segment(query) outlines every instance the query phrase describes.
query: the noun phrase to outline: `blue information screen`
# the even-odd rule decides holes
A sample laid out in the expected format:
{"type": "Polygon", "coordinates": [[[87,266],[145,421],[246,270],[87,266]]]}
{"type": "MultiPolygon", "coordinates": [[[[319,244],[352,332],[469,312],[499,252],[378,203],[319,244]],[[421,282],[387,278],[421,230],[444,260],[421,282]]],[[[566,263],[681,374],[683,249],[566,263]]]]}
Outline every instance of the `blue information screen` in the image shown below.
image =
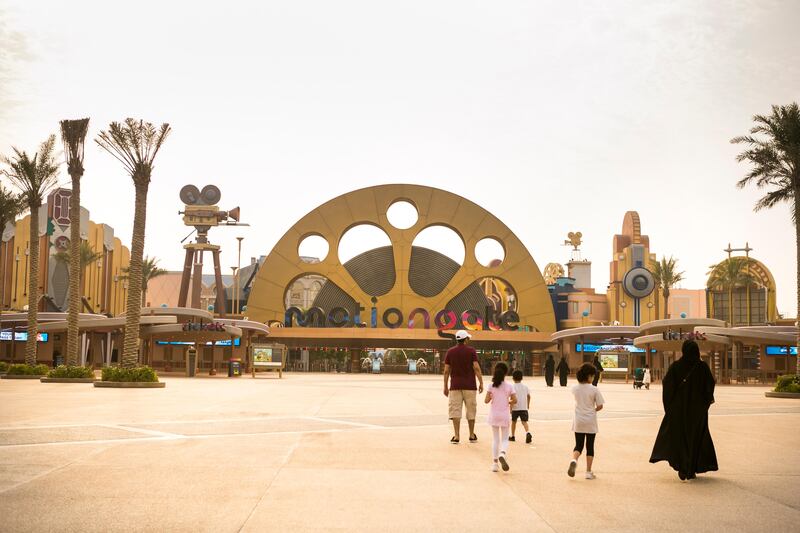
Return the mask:
{"type": "MultiPolygon", "coordinates": [[[[587,343],[583,345],[580,343],[576,343],[576,352],[595,353],[602,350],[617,351],[626,351],[632,353],[645,353],[646,349],[630,345],[613,345],[593,344],[587,343]]],[[[657,350],[651,350],[651,352],[655,352],[657,350]]]]}
{"type": "MultiPolygon", "coordinates": [[[[185,341],[156,341],[156,345],[179,345],[184,346],[193,345],[196,343],[185,341]]],[[[216,346],[231,346],[231,339],[216,341],[216,346]]],[[[234,346],[240,346],[240,338],[236,338],[234,342],[234,346]]],[[[209,341],[204,344],[211,347],[214,343],[209,341]]]]}
{"type": "Polygon", "coordinates": [[[790,355],[797,356],[798,353],[797,346],[792,346],[787,348],[786,346],[766,346],[766,355],[770,355],[783,356],[790,355]]]}
{"type": "MultiPolygon", "coordinates": [[[[17,331],[14,335],[15,341],[19,342],[23,342],[27,341],[28,336],[27,332],[23,331],[17,331]]],[[[4,330],[0,332],[0,341],[11,341],[11,330],[4,330]]],[[[48,342],[49,338],[49,333],[38,333],[37,338],[38,342],[48,342]]]]}

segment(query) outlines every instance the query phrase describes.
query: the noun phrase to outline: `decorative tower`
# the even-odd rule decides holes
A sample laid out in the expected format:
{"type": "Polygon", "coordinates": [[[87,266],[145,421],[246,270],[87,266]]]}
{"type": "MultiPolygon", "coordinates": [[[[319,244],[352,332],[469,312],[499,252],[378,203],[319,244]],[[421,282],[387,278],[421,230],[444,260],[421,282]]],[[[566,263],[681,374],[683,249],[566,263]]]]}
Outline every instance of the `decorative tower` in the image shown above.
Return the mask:
{"type": "Polygon", "coordinates": [[[592,289],[591,274],[591,261],[582,258],[581,252],[579,248],[582,242],[582,232],[570,232],[568,235],[568,240],[563,241],[565,245],[569,245],[573,247],[570,260],[567,264],[569,277],[575,279],[574,287],[577,289],[592,289]]]}
{"type": "Polygon", "coordinates": [[[655,291],[655,283],[651,270],[656,260],[655,254],[650,253],[648,235],[641,235],[641,225],[638,213],[634,211],[627,211],[624,218],[622,232],[613,237],[613,259],[610,264],[610,284],[608,290],[609,311],[611,322],[623,325],[638,325],[659,318],[659,310],[658,291],[655,291]]]}

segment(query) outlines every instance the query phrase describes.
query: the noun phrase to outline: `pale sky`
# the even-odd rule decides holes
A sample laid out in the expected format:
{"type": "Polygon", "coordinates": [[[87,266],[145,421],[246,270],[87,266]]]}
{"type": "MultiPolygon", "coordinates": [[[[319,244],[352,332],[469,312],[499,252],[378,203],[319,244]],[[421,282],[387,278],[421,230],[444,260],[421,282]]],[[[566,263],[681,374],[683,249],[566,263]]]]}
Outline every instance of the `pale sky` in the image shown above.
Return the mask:
{"type": "MultiPolygon", "coordinates": [[[[749,130],[754,113],[769,114],[770,105],[800,101],[800,31],[800,1],[535,2],[401,1],[316,1],[138,2],[0,0],[0,152],[8,154],[12,145],[32,152],[66,118],[91,117],[90,136],[127,116],[171,124],[174,130],[157,159],[149,196],[146,253],[161,258],[161,266],[179,270],[182,260],[181,240],[188,232],[177,213],[181,185],[216,183],[222,190],[221,208],[240,206],[249,228],[222,228],[211,232],[211,240],[223,246],[223,270],[236,263],[235,236],[244,236],[242,257],[265,255],[295,221],[323,202],[354,189],[384,183],[419,183],[453,191],[492,211],[520,237],[539,266],[569,260],[569,249],[561,245],[569,231],[584,232],[583,256],[592,260],[594,287],[605,293],[613,234],[620,232],[624,211],[637,209],[656,255],[674,255],[687,276],[683,288],[703,288],[708,266],[724,258],[723,247],[748,243],[777,279],[779,313],[796,314],[794,233],[787,205],[757,214],[751,208],[762,192],[734,188],[748,167],[734,160],[739,148],[728,140],[749,130]]],[[[112,225],[125,244],[130,242],[134,188],[119,163],[92,143],[87,149],[81,200],[94,221],[112,225]]]]}

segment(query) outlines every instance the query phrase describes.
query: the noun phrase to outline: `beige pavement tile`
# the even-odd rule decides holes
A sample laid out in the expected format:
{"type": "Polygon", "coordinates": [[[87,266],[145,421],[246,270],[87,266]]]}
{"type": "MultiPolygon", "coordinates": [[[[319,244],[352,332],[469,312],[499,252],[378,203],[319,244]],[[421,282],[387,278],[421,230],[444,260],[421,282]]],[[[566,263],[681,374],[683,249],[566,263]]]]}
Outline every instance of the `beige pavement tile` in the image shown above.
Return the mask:
{"type": "Polygon", "coordinates": [[[302,470],[286,467],[280,473],[247,523],[243,531],[267,531],[278,523],[291,530],[408,531],[495,531],[499,529],[523,531],[552,531],[548,525],[508,488],[497,474],[492,474],[487,468],[477,472],[427,472],[355,470],[342,471],[302,470]]]}
{"type": "Polygon", "coordinates": [[[478,444],[449,445],[451,433],[439,376],[286,374],[283,380],[204,378],[195,380],[169,377],[166,390],[136,391],[49,387],[29,382],[0,382],[0,429],[9,443],[34,439],[41,444],[0,447],[0,531],[237,531],[246,522],[248,531],[281,530],[495,531],[499,529],[577,531],[794,531],[799,520],[800,447],[796,446],[796,428],[800,420],[800,403],[764,398],[764,387],[718,387],[710,423],[722,471],[683,484],[665,463],[647,463],[662,413],[660,388],[639,392],[622,383],[601,384],[607,403],[601,414],[594,482],[578,477],[569,480],[565,472],[574,441],[569,425],[573,401],[568,388],[546,388],[541,378],[525,379],[533,394],[533,445],[510,444],[510,473],[490,473],[490,431],[483,421],[487,407],[479,403],[478,444]],[[107,444],[60,442],[75,435],[112,437],[107,444]],[[152,436],[173,433],[186,436],[170,440],[151,440],[152,436]],[[37,427],[78,423],[79,429],[37,427]],[[62,405],[81,405],[80,409],[55,409],[62,405]],[[453,502],[459,502],[460,513],[452,513],[453,502]]]}

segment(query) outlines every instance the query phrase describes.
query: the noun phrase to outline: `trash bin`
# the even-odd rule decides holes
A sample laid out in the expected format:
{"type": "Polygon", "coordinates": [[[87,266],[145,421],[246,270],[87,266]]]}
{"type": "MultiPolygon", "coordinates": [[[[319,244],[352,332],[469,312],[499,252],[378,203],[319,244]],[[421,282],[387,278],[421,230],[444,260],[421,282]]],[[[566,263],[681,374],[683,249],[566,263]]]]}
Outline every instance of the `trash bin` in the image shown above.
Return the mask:
{"type": "Polygon", "coordinates": [[[237,358],[232,358],[229,360],[228,377],[241,377],[241,359],[237,358]]]}
{"type": "Polygon", "coordinates": [[[196,373],[196,369],[197,351],[194,347],[189,347],[187,351],[186,364],[186,373],[187,377],[194,377],[196,373]]]}

